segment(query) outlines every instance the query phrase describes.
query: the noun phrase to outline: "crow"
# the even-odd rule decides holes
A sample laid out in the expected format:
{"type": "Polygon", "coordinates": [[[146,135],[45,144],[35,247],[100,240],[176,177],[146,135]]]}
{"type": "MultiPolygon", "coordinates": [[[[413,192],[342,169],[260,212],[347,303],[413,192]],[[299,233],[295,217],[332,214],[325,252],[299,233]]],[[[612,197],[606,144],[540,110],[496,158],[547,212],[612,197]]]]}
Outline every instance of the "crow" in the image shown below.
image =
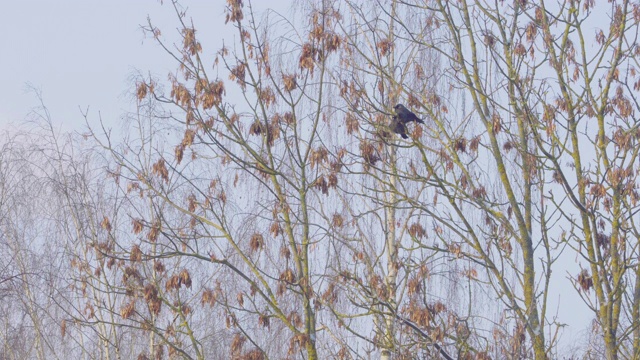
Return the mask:
{"type": "Polygon", "coordinates": [[[394,107],[396,114],[392,118],[390,126],[391,130],[400,135],[403,139],[407,139],[408,137],[406,134],[407,130],[406,123],[414,121],[421,124],[425,124],[423,120],[418,118],[414,113],[409,110],[402,104],[398,104],[394,107]]]}
{"type": "Polygon", "coordinates": [[[398,119],[398,116],[394,115],[392,118],[390,125],[390,129],[397,134],[401,135],[402,139],[407,139],[408,137],[406,133],[407,129],[404,123],[398,119]]]}

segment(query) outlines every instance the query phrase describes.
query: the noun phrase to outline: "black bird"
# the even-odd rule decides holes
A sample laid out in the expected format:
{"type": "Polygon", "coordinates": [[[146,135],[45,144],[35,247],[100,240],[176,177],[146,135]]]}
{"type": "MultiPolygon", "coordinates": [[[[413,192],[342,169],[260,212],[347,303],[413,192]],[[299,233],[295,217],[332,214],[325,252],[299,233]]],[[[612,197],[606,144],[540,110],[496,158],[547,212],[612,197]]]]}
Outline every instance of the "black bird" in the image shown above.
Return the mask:
{"type": "Polygon", "coordinates": [[[416,115],[401,104],[398,104],[394,107],[396,114],[392,119],[390,126],[391,130],[400,135],[403,139],[407,139],[408,137],[406,134],[407,131],[406,124],[413,121],[424,125],[424,121],[416,116],[416,115]]]}
{"type": "Polygon", "coordinates": [[[404,123],[398,119],[398,116],[394,115],[392,118],[390,125],[390,129],[397,134],[401,135],[402,139],[407,139],[408,137],[406,134],[407,129],[404,123]]]}

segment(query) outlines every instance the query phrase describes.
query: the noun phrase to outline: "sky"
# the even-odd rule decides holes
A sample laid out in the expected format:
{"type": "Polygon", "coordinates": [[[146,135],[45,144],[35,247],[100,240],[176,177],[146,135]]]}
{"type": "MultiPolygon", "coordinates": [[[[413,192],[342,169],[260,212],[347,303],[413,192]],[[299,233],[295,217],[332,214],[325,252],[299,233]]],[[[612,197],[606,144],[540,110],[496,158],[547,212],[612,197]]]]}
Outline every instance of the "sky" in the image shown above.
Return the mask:
{"type": "MultiPolygon", "coordinates": [[[[164,35],[173,37],[177,34],[177,19],[170,0],[165,0],[163,5],[159,0],[114,0],[106,1],[84,0],[22,0],[3,2],[3,8],[0,12],[0,69],[0,130],[18,126],[29,119],[29,113],[40,104],[33,89],[40,91],[45,105],[50,112],[54,124],[65,131],[82,131],[86,123],[81,112],[89,110],[89,121],[96,122],[100,119],[115,127],[126,112],[135,108],[130,93],[134,86],[132,79],[138,73],[150,74],[164,80],[176,67],[175,63],[150,37],[146,37],[141,28],[147,21],[148,16],[164,35]]],[[[197,29],[204,34],[216,34],[210,37],[213,52],[223,44],[220,34],[232,34],[230,26],[224,24],[226,0],[195,1],[188,0],[188,13],[194,20],[197,29]]],[[[269,1],[269,6],[283,8],[289,1],[269,1]]]]}
{"type": "Polygon", "coordinates": [[[4,55],[0,58],[0,68],[4,70],[0,90],[0,126],[4,128],[18,125],[25,121],[30,111],[40,103],[31,88],[41,91],[44,103],[50,110],[54,123],[68,130],[81,128],[84,123],[80,108],[101,113],[105,120],[117,119],[128,107],[129,100],[123,96],[131,85],[129,79],[136,70],[152,67],[157,71],[166,66],[168,70],[169,63],[155,60],[161,58],[158,50],[149,39],[145,40],[140,27],[148,15],[158,17],[162,12],[158,4],[152,1],[111,1],[107,2],[89,1],[11,1],[0,14],[0,47],[4,55]]]}

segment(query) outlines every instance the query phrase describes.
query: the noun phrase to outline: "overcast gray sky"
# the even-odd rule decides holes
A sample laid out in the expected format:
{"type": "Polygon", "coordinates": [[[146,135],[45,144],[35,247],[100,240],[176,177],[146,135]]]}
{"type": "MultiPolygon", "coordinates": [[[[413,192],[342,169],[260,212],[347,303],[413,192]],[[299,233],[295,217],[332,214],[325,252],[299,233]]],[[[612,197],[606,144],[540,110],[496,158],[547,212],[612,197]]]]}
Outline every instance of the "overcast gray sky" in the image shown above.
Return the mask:
{"type": "MultiPolygon", "coordinates": [[[[30,110],[38,105],[37,97],[28,90],[29,84],[42,91],[43,98],[55,124],[65,130],[83,130],[84,122],[80,110],[89,107],[91,118],[97,121],[99,111],[104,122],[116,127],[123,113],[132,109],[131,99],[125,94],[132,89],[131,76],[139,71],[152,74],[163,80],[169,72],[176,68],[174,61],[150,38],[145,38],[140,26],[146,23],[148,15],[167,37],[176,34],[177,20],[169,0],[162,5],[158,0],[115,0],[105,1],[83,0],[22,0],[3,2],[0,19],[0,129],[24,122],[30,110]]],[[[208,38],[211,52],[217,50],[222,43],[221,34],[233,34],[232,28],[224,23],[225,0],[186,0],[182,2],[189,7],[188,15],[193,18],[200,33],[208,38]]],[[[268,1],[269,6],[281,6],[289,1],[268,1]]]]}
{"type": "Polygon", "coordinates": [[[134,69],[162,65],[152,59],[159,53],[149,40],[143,42],[143,35],[139,27],[148,14],[158,13],[159,4],[153,1],[55,1],[14,1],[3,4],[3,10],[0,14],[0,46],[2,53],[0,64],[3,74],[0,89],[0,125],[6,127],[8,123],[19,124],[38,102],[34,94],[27,91],[28,83],[41,90],[45,103],[50,110],[54,121],[68,129],[77,129],[83,123],[78,106],[101,112],[107,118],[117,118],[127,104],[122,95],[127,86],[127,79],[134,69]]]}

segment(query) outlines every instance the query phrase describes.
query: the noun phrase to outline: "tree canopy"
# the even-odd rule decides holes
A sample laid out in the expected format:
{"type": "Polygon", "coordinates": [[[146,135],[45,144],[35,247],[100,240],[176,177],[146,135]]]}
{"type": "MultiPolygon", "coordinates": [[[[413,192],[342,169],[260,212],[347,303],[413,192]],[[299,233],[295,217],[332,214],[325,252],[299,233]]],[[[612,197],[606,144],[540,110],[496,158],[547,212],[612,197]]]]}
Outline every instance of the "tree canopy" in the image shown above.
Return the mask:
{"type": "Polygon", "coordinates": [[[135,81],[136,112],[126,118],[126,137],[117,136],[89,113],[84,137],[56,134],[46,111],[40,111],[42,128],[3,138],[0,161],[0,240],[6,251],[0,257],[3,358],[230,359],[636,359],[640,357],[640,283],[637,175],[640,134],[637,119],[640,3],[625,0],[534,2],[416,0],[354,1],[307,0],[297,3],[291,14],[257,13],[248,1],[226,0],[226,25],[233,36],[217,49],[210,44],[217,34],[200,33],[185,4],[173,0],[164,5],[173,11],[178,31],[158,28],[151,18],[142,28],[175,62],[175,71],[162,76],[139,75],[135,81]],[[576,315],[564,312],[568,304],[585,310],[578,316],[591,321],[578,344],[568,343],[564,330],[576,323],[576,315]],[[403,118],[395,104],[402,104],[425,123],[403,118]]]}

